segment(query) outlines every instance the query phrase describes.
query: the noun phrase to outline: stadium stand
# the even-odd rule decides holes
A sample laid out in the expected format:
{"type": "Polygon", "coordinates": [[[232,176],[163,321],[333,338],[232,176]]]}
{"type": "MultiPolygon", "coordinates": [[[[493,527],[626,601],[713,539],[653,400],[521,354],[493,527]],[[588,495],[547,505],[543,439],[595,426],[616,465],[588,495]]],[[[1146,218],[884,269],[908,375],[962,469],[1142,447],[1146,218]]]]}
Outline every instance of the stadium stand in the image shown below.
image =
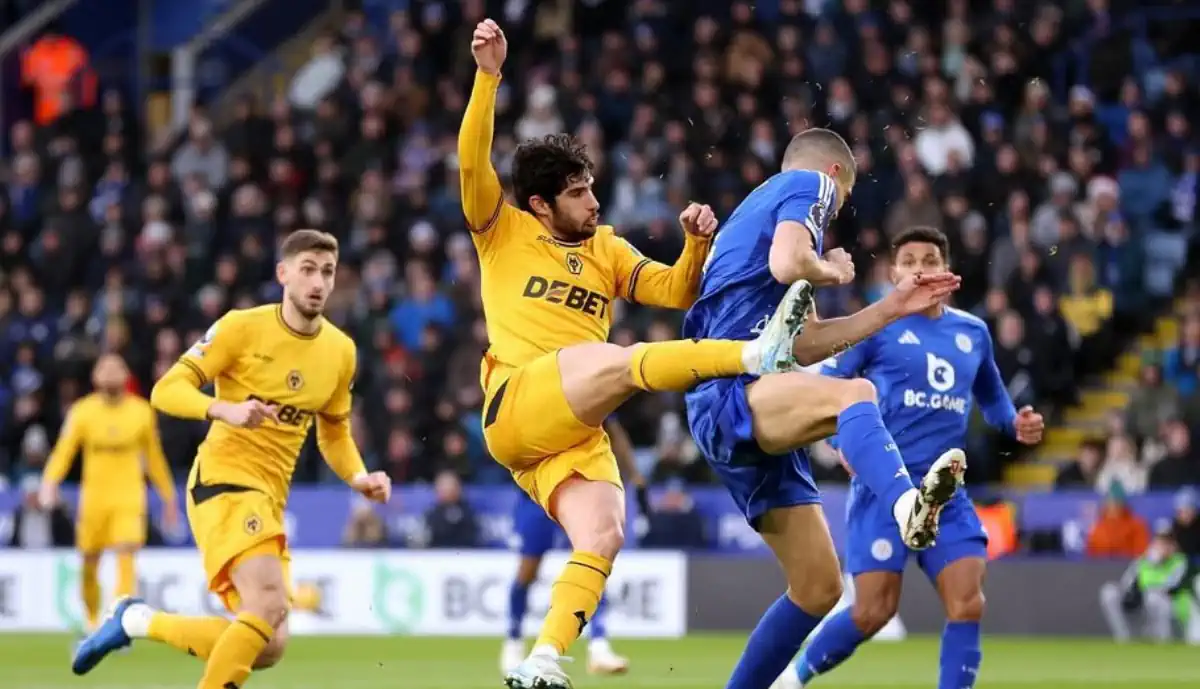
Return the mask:
{"type": "MultiPolygon", "coordinates": [[[[1161,16],[1126,2],[1051,3],[812,0],[501,3],[512,53],[498,108],[496,159],[503,175],[519,139],[564,130],[578,134],[597,161],[597,188],[607,218],[649,257],[671,262],[683,242],[673,216],[691,198],[711,203],[722,217],[772,170],[789,136],[810,126],[830,126],[852,142],[861,170],[855,194],[826,241],[855,255],[860,282],[819,294],[821,315],[842,315],[886,293],[888,236],[911,224],[939,225],[951,236],[956,269],[965,277],[957,305],[989,320],[999,363],[1014,399],[1055,413],[1046,444],[1027,457],[983,431],[972,439],[972,483],[1048,488],[1055,482],[1104,492],[1116,480],[1129,495],[1199,483],[1200,283],[1183,280],[1200,266],[1197,220],[1199,64],[1187,43],[1191,15],[1161,16]]],[[[0,212],[0,472],[14,482],[37,469],[37,451],[61,424],[63,407],[85,390],[89,362],[102,350],[117,350],[130,361],[142,392],[223,310],[277,298],[272,269],[277,238],[296,227],[321,227],[339,236],[345,250],[329,317],[352,333],[362,350],[354,431],[369,463],[404,483],[427,482],[448,469],[475,487],[505,484],[508,476],[487,458],[479,425],[478,354],[487,341],[479,310],[477,266],[459,208],[454,142],[472,72],[467,35],[493,3],[374,0],[349,13],[340,30],[314,42],[311,59],[274,99],[243,98],[227,122],[196,108],[186,132],[169,151],[150,153],[142,144],[140,114],[114,90],[39,127],[21,120],[8,131],[0,212]]],[[[688,445],[677,396],[644,394],[620,414],[652,477],[701,485],[707,480],[688,445]]],[[[676,331],[679,316],[627,305],[612,335],[617,341],[666,338],[676,331]]],[[[165,443],[177,475],[185,472],[201,431],[188,423],[163,420],[165,443]]],[[[300,484],[332,479],[310,446],[295,476],[300,484]]],[[[845,478],[831,453],[818,451],[826,481],[845,478]]],[[[1055,524],[1052,510],[1021,529],[1055,524]]],[[[1151,509],[1158,518],[1170,515],[1170,500],[1151,509]]]]}

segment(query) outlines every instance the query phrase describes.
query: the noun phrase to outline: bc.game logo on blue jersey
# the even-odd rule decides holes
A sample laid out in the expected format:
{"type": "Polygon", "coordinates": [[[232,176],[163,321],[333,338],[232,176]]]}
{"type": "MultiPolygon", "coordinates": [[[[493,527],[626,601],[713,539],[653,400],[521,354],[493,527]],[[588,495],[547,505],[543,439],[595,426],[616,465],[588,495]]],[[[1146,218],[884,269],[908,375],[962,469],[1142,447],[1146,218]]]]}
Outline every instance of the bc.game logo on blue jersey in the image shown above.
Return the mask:
{"type": "Polygon", "coordinates": [[[951,363],[931,353],[927,353],[927,382],[932,391],[909,389],[904,390],[904,406],[923,409],[944,410],[966,415],[968,398],[949,394],[956,384],[956,371],[951,363]]]}

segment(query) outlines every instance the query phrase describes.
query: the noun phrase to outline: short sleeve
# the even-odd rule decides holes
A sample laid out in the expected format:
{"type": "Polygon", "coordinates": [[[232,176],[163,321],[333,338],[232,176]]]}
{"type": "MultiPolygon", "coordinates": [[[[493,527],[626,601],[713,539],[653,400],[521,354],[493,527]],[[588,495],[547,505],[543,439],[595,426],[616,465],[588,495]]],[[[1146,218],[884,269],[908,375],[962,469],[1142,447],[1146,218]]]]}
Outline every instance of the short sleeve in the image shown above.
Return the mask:
{"type": "Polygon", "coordinates": [[[180,362],[199,377],[201,386],[211,382],[228,368],[236,360],[238,350],[244,343],[242,333],[241,321],[236,312],[229,312],[210,327],[201,339],[192,345],[180,358],[180,362]]]}
{"type": "Polygon", "coordinates": [[[836,210],[837,196],[837,187],[833,179],[824,173],[813,171],[793,172],[794,178],[787,181],[789,188],[784,191],[784,195],[776,215],[776,223],[789,221],[803,224],[812,235],[814,247],[820,247],[823,234],[836,210]]]}

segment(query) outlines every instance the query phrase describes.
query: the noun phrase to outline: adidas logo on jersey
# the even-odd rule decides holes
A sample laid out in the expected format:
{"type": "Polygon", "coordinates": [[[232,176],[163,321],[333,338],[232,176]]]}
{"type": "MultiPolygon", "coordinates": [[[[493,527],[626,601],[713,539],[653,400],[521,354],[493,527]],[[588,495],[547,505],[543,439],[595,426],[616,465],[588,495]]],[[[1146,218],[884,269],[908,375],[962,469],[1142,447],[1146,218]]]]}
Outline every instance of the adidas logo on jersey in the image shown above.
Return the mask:
{"type": "Polygon", "coordinates": [[[910,330],[905,330],[898,340],[898,344],[903,344],[920,345],[921,343],[918,337],[910,330]]]}

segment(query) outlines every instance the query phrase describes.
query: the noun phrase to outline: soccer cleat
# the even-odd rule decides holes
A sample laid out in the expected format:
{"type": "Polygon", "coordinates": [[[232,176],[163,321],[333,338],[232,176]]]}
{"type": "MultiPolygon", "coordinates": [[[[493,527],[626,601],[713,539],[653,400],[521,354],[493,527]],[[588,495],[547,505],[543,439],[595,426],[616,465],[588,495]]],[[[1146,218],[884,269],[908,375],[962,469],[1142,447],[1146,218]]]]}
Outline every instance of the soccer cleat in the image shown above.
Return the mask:
{"type": "Polygon", "coordinates": [[[814,287],[807,281],[801,280],[790,286],[772,316],[757,337],[747,348],[753,353],[749,358],[748,374],[761,375],[791,371],[795,365],[794,344],[795,337],[801,333],[814,307],[814,287]]]}
{"type": "Polygon", "coordinates": [[[143,603],[142,599],[126,597],[116,601],[105,619],[96,630],[87,636],[77,647],[72,664],[72,670],[77,675],[86,675],[111,653],[129,647],[132,641],[122,623],[122,618],[126,610],[134,604],[143,603]]]}
{"type": "Polygon", "coordinates": [[[622,675],[629,671],[629,660],[615,653],[607,639],[594,639],[589,642],[587,670],[590,674],[599,675],[622,675]]]}
{"type": "Polygon", "coordinates": [[[902,539],[907,546],[915,550],[924,550],[934,545],[938,530],[941,511],[963,484],[966,467],[966,454],[960,449],[951,449],[943,454],[935,461],[922,481],[913,509],[902,531],[902,539]]]}
{"type": "Polygon", "coordinates": [[[524,641],[519,639],[506,639],[502,646],[500,661],[501,673],[506,674],[511,673],[522,663],[526,656],[526,647],[524,641]]]}
{"type": "Polygon", "coordinates": [[[570,658],[556,656],[549,653],[541,653],[535,648],[535,652],[530,655],[513,670],[506,675],[504,682],[507,689],[573,689],[573,683],[560,666],[560,661],[569,661],[570,658]]]}

